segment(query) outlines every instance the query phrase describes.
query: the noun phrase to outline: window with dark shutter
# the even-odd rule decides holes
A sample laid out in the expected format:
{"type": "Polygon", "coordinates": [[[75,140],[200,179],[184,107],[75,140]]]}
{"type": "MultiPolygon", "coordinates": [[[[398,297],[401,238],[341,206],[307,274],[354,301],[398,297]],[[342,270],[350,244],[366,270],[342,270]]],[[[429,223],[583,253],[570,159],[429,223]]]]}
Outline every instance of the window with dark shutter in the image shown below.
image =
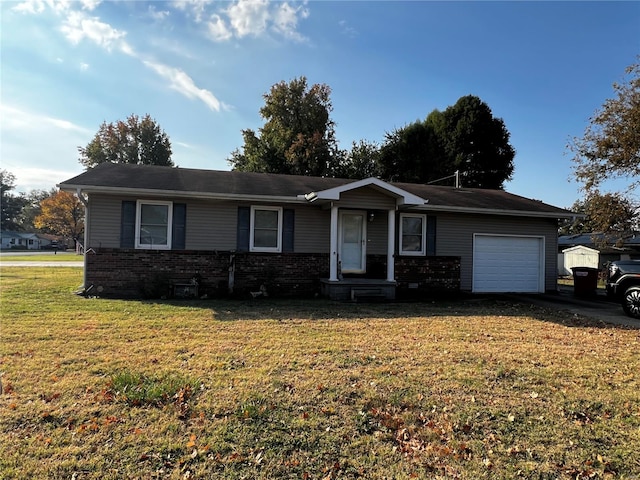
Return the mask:
{"type": "Polygon", "coordinates": [[[177,250],[184,250],[186,247],[186,204],[178,203],[174,203],[173,208],[173,217],[172,240],[172,249],[177,250]]]}
{"type": "Polygon", "coordinates": [[[427,219],[426,247],[426,254],[429,256],[436,256],[436,216],[428,216],[427,219]]]}
{"type": "Polygon", "coordinates": [[[249,251],[250,231],[250,221],[251,211],[250,207],[240,206],[242,207],[238,207],[237,230],[237,243],[236,247],[237,251],[249,251]]]}
{"type": "Polygon", "coordinates": [[[134,248],[135,244],[136,209],[136,201],[123,201],[121,209],[121,221],[120,244],[120,248],[134,248]]]}
{"type": "Polygon", "coordinates": [[[283,237],[282,252],[294,252],[294,244],[295,222],[295,209],[283,209],[283,237]]]}

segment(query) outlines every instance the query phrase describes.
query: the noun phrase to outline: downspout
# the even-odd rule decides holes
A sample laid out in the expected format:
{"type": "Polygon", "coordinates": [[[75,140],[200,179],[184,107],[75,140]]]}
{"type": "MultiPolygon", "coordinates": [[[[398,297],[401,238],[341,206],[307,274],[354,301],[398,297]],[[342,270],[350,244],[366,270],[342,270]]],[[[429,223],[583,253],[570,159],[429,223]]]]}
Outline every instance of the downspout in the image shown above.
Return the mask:
{"type": "Polygon", "coordinates": [[[83,195],[79,187],[76,192],[77,197],[85,207],[84,228],[83,249],[84,247],[83,258],[84,256],[83,281],[83,286],[86,290],[87,286],[87,249],[88,251],[87,245],[89,237],[89,218],[90,220],[89,205],[88,199],[83,195]]]}
{"type": "Polygon", "coordinates": [[[232,253],[230,255],[228,271],[228,295],[232,295],[234,291],[235,277],[235,255],[236,254],[232,253]]]}
{"type": "Polygon", "coordinates": [[[391,282],[395,282],[395,238],[396,234],[395,229],[395,209],[389,209],[388,212],[388,227],[387,250],[387,281],[391,282]]]}
{"type": "Polygon", "coordinates": [[[338,259],[338,206],[331,204],[330,231],[330,276],[329,281],[338,281],[338,270],[339,266],[338,259]]]}

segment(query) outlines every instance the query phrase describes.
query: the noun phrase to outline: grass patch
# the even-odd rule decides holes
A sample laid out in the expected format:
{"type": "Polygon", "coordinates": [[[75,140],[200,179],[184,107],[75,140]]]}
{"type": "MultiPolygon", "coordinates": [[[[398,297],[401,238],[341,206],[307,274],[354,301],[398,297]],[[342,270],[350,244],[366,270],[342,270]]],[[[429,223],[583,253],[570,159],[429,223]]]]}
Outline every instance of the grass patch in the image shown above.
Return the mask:
{"type": "Polygon", "coordinates": [[[48,254],[26,255],[0,255],[0,266],[3,261],[10,262],[80,262],[84,260],[83,255],[72,254],[68,253],[62,253],[58,254],[48,254]]]}
{"type": "Polygon", "coordinates": [[[72,295],[82,280],[82,270],[72,268],[3,268],[1,280],[2,332],[0,367],[4,391],[0,398],[0,478],[231,478],[361,478],[372,479],[395,478],[632,478],[640,476],[640,331],[594,323],[581,318],[493,297],[454,302],[391,304],[340,304],[327,301],[197,301],[165,302],[89,299],[72,295]]]}
{"type": "Polygon", "coordinates": [[[169,404],[176,404],[183,415],[186,413],[188,402],[201,385],[198,381],[178,375],[165,375],[161,377],[126,370],[113,375],[109,380],[105,394],[115,401],[123,402],[131,406],[152,406],[159,407],[169,404]]]}

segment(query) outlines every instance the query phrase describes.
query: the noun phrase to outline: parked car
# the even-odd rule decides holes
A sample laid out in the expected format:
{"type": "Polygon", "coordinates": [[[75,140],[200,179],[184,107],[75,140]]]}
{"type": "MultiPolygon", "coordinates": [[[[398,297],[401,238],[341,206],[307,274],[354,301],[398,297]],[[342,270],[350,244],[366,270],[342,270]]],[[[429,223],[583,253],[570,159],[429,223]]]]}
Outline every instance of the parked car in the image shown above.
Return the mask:
{"type": "Polygon", "coordinates": [[[632,318],[640,319],[640,260],[621,260],[610,263],[607,269],[607,274],[606,291],[608,296],[620,302],[625,313],[632,318]]]}
{"type": "Polygon", "coordinates": [[[63,244],[56,241],[52,241],[50,244],[42,246],[41,249],[44,250],[65,250],[67,246],[63,244]]]}

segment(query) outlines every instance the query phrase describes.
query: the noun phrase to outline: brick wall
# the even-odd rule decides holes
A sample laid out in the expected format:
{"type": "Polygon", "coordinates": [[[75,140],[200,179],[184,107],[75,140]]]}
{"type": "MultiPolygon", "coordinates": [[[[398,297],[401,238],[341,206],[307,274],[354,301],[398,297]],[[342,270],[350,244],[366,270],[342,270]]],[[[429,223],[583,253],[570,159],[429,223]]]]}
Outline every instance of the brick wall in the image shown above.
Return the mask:
{"type": "MultiPolygon", "coordinates": [[[[92,286],[90,294],[115,297],[155,297],[170,296],[172,283],[188,283],[194,278],[198,279],[200,296],[205,295],[212,297],[227,296],[229,292],[230,269],[233,269],[234,295],[241,296],[260,289],[263,284],[271,296],[311,296],[320,292],[319,279],[329,277],[329,255],[292,253],[275,254],[218,252],[214,251],[175,251],[122,249],[100,249],[95,253],[86,254],[86,288],[92,286]]],[[[460,257],[397,257],[395,267],[399,290],[458,291],[460,284],[460,257]]],[[[386,278],[386,255],[369,255],[367,259],[367,269],[369,278],[386,278]]]]}
{"type": "Polygon", "coordinates": [[[329,254],[304,254],[294,253],[272,254],[219,252],[211,251],[182,251],[101,249],[95,253],[86,254],[86,288],[93,286],[89,293],[103,296],[122,297],[153,297],[170,296],[172,283],[188,283],[194,278],[198,279],[200,296],[225,296],[229,294],[230,266],[234,271],[234,295],[244,295],[251,291],[258,291],[263,283],[271,294],[281,296],[310,296],[319,291],[319,277],[328,277],[329,254]]]}
{"type": "Polygon", "coordinates": [[[446,256],[437,256],[433,257],[400,257],[396,258],[395,268],[398,296],[417,294],[454,293],[460,291],[460,257],[446,256]]]}

